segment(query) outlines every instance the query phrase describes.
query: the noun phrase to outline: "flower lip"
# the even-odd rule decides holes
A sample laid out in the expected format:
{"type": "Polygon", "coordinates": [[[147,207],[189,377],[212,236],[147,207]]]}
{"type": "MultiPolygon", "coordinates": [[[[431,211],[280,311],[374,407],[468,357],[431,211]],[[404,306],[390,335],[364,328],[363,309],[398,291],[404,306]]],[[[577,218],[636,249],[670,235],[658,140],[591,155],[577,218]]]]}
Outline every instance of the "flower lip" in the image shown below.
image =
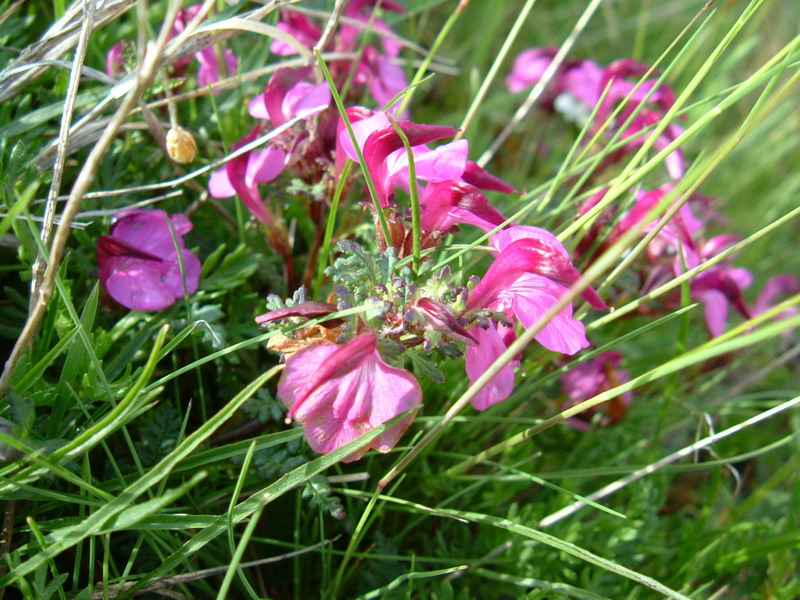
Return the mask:
{"type": "Polygon", "coordinates": [[[337,307],[331,303],[316,301],[310,301],[295,306],[287,307],[267,312],[255,318],[256,323],[263,326],[268,323],[282,319],[292,317],[302,317],[313,318],[337,312],[337,307]]]}
{"type": "Polygon", "coordinates": [[[377,338],[373,332],[358,335],[346,344],[336,349],[318,371],[315,376],[300,395],[287,414],[288,418],[293,418],[305,402],[319,386],[328,381],[342,376],[360,367],[377,349],[377,338]]]}
{"type": "Polygon", "coordinates": [[[446,306],[430,298],[419,298],[412,307],[423,315],[426,321],[432,328],[443,332],[463,343],[469,346],[478,344],[478,340],[459,323],[455,316],[446,306]]]}
{"type": "MultiPolygon", "coordinates": [[[[507,288],[522,274],[529,273],[543,276],[566,287],[572,286],[581,278],[580,274],[568,258],[552,245],[538,239],[522,238],[511,243],[503,250],[493,263],[480,283],[472,290],[467,305],[472,309],[487,306],[493,302],[501,291],[507,288]]],[[[599,310],[606,308],[606,304],[592,287],[587,287],[580,295],[593,307],[599,310]]]]}

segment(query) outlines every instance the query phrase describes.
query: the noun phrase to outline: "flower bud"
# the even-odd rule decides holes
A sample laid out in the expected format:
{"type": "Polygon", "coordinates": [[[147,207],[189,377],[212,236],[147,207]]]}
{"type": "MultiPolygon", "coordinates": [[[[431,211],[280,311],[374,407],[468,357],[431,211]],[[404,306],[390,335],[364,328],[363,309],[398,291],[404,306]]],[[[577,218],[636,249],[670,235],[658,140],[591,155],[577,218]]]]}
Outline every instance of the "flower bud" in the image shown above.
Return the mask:
{"type": "Polygon", "coordinates": [[[196,155],[196,144],[192,135],[189,131],[179,126],[173,126],[168,132],[166,138],[166,146],[169,157],[176,162],[183,164],[189,163],[193,161],[196,155]]]}

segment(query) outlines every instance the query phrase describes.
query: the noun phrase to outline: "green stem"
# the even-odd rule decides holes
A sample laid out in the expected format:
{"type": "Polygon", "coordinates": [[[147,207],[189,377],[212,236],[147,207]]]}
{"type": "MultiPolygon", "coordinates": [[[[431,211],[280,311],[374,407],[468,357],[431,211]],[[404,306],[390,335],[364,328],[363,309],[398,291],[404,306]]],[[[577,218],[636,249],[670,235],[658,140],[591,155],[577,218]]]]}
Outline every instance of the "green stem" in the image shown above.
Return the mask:
{"type": "Polygon", "coordinates": [[[316,298],[320,292],[326,267],[327,267],[330,255],[330,247],[336,220],[339,204],[345,188],[352,166],[353,162],[349,159],[344,166],[335,190],[330,210],[327,217],[326,226],[322,246],[318,260],[317,272],[312,290],[312,298],[316,298]]]}
{"type": "Polygon", "coordinates": [[[352,142],[368,187],[370,194],[387,246],[388,247],[392,245],[388,224],[382,208],[379,201],[374,183],[365,162],[363,154],[342,101],[329,70],[323,59],[319,50],[315,49],[316,56],[321,69],[329,86],[338,111],[345,125],[352,142]]]}
{"type": "Polygon", "coordinates": [[[416,172],[413,152],[408,139],[403,130],[391,116],[387,114],[387,117],[390,121],[396,132],[402,141],[406,151],[408,159],[409,185],[412,213],[413,264],[415,273],[419,273],[421,262],[421,224],[420,226],[421,215],[418,186],[416,184],[416,172]]]}

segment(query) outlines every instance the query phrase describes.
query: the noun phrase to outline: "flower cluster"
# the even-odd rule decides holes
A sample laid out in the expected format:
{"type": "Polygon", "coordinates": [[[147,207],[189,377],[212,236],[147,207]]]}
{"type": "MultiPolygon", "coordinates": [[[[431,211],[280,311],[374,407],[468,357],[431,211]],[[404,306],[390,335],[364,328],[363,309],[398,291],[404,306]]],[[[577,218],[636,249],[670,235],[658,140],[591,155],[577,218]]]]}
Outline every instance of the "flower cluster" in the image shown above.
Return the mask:
{"type": "MultiPolygon", "coordinates": [[[[273,249],[283,260],[286,290],[297,290],[291,301],[268,295],[266,312],[254,320],[272,333],[267,346],[286,363],[277,390],[289,420],[301,424],[310,447],[321,454],[341,448],[369,431],[393,421],[369,446],[380,452],[390,452],[423,406],[419,376],[444,383],[441,360],[463,357],[466,377],[474,385],[501,356],[508,358],[519,331],[528,328],[543,351],[572,357],[590,346],[583,322],[575,316],[569,290],[581,280],[581,271],[632,229],[653,239],[632,266],[639,281],[623,293],[643,294],[728,250],[739,239],[729,234],[709,235],[707,231],[718,218],[709,199],[698,195],[671,207],[664,206],[688,162],[681,147],[669,154],[657,188],[632,190],[627,202],[607,202],[606,189],[587,189],[576,216],[595,215],[582,238],[566,242],[542,227],[513,222],[495,205],[497,199],[518,193],[514,186],[470,160],[470,144],[453,127],[413,122],[406,109],[392,103],[408,85],[399,58],[403,46],[387,23],[373,16],[374,0],[351,0],[328,47],[338,55],[329,65],[335,86],[346,89],[342,114],[333,107],[330,87],[311,66],[277,69],[247,107],[254,124],[208,181],[210,196],[240,199],[273,249]],[[434,269],[432,258],[461,226],[488,241],[480,250],[491,256],[480,278],[446,266],[434,269]],[[341,211],[368,213],[373,229],[341,227],[332,256],[322,256],[323,240],[331,242],[327,211],[342,198],[341,211]],[[281,214],[301,195],[312,235],[306,248],[297,249],[281,214]],[[328,283],[329,294],[313,298],[307,291],[316,272],[315,295],[328,283]],[[674,214],[666,223],[652,216],[670,208],[674,214]],[[305,258],[302,276],[295,274],[295,263],[305,258]],[[359,104],[371,96],[374,108],[359,104]]],[[[193,227],[185,215],[136,209],[117,214],[109,235],[100,237],[97,248],[101,283],[113,299],[131,309],[159,310],[199,289],[200,261],[184,245],[182,236],[193,227]]],[[[592,131],[623,142],[598,169],[602,171],[643,144],[652,125],[662,121],[676,100],[672,89],[654,79],[636,81],[649,72],[647,65],[626,58],[603,67],[590,60],[568,61],[556,71],[545,105],[582,124],[595,113],[592,131]]],[[[800,290],[797,278],[785,274],[769,280],[753,305],[745,302],[744,291],[753,280],[749,271],[735,265],[732,254],[689,279],[691,298],[702,303],[711,335],[722,335],[732,308],[747,318],[768,310],[780,295],[800,290]]],[[[567,408],[615,388],[629,379],[621,354],[613,350],[579,362],[561,376],[567,408]]],[[[323,31],[310,17],[286,7],[277,26],[295,45],[277,38],[270,47],[277,56],[296,54],[296,42],[316,48],[323,31]]],[[[513,93],[538,83],[556,55],[551,48],[532,48],[518,56],[506,83],[513,93]]],[[[511,396],[524,356],[516,354],[471,399],[474,409],[485,410],[511,396]]],[[[569,421],[578,429],[615,424],[623,417],[632,399],[629,391],[569,421]]],[[[200,85],[217,80],[221,67],[213,50],[198,52],[200,85]]],[[[604,310],[607,302],[590,286],[579,294],[587,309],[604,310]]],[[[679,137],[681,126],[670,122],[653,145],[662,150],[679,137]]],[[[180,12],[173,35],[198,13],[197,5],[180,12]]],[[[109,54],[109,70],[120,69],[120,49],[109,54]]],[[[223,49],[228,71],[236,70],[235,56],[223,49]]],[[[402,6],[383,0],[382,9],[401,14],[402,6]]],[[[346,459],[357,460],[369,449],[365,446],[346,459]]],[[[666,298],[666,309],[674,309],[679,298],[666,298]]],[[[622,292],[612,287],[610,297],[622,292]]]]}
{"type": "MultiPolygon", "coordinates": [[[[220,81],[221,69],[216,50],[213,45],[200,50],[193,55],[199,66],[197,73],[197,83],[200,88],[220,81]]],[[[126,46],[124,42],[118,42],[108,52],[106,58],[106,73],[112,77],[119,77],[125,70],[125,64],[126,46]]],[[[188,24],[196,17],[202,8],[202,4],[197,4],[178,11],[174,22],[167,37],[168,41],[183,32],[188,24]]],[[[223,48],[220,55],[224,63],[224,68],[227,75],[233,75],[237,72],[238,60],[234,53],[228,48],[223,48]]],[[[192,61],[192,57],[187,57],[172,63],[173,76],[181,75],[192,61]]]]}
{"type": "MultiPolygon", "coordinates": [[[[596,131],[603,127],[608,138],[618,134],[621,141],[628,141],[621,150],[610,156],[610,162],[615,162],[643,144],[648,130],[664,119],[665,113],[674,105],[675,95],[670,87],[653,78],[642,81],[636,81],[650,71],[649,66],[633,59],[621,59],[603,67],[591,60],[569,60],[559,68],[546,96],[546,103],[570,120],[582,125],[588,120],[593,110],[597,111],[591,130],[596,131]]],[[[506,82],[510,91],[519,92],[539,82],[555,56],[555,48],[531,48],[518,55],[506,82]]],[[[677,148],[664,160],[672,179],[679,179],[685,172],[686,160],[681,149],[677,148]]],[[[654,143],[655,150],[663,150],[683,132],[682,128],[675,122],[669,123],[654,143]]]]}
{"type": "Polygon", "coordinates": [[[192,224],[186,216],[181,214],[168,216],[165,211],[137,209],[121,212],[115,215],[109,234],[98,238],[97,250],[101,284],[113,299],[128,308],[136,310],[158,310],[170,306],[178,299],[197,292],[201,266],[199,259],[190,251],[184,247],[183,236],[192,229],[192,224]]]}

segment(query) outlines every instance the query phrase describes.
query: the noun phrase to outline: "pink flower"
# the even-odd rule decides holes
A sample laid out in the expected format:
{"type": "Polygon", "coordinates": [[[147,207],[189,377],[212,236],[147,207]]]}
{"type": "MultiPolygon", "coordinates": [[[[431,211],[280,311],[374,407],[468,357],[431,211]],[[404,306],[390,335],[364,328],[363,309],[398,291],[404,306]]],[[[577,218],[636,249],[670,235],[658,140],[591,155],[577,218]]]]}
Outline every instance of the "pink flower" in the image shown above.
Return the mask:
{"type": "MultiPolygon", "coordinates": [[[[732,256],[691,278],[691,292],[692,298],[704,304],[704,314],[707,325],[714,338],[724,334],[730,305],[732,306],[746,318],[750,318],[750,311],[745,303],[742,292],[752,283],[752,276],[748,269],[732,266],[732,256]]],[[[721,235],[710,239],[696,252],[687,252],[685,258],[687,268],[694,268],[738,241],[738,237],[733,235],[721,235]]],[[[675,269],[677,275],[683,270],[676,260],[675,269]]]]}
{"type": "Polygon", "coordinates": [[[506,219],[494,206],[490,204],[485,195],[476,187],[459,180],[446,180],[439,182],[432,182],[427,185],[420,201],[421,207],[421,227],[424,237],[446,232],[459,223],[465,223],[473,225],[487,232],[504,223],[506,219]]]}
{"type": "Polygon", "coordinates": [[[560,81],[563,92],[568,93],[581,103],[589,112],[597,104],[604,88],[601,87],[604,71],[598,64],[590,60],[584,60],[567,68],[562,76],[560,81]]]}
{"type": "Polygon", "coordinates": [[[124,55],[124,46],[122,42],[120,42],[111,47],[111,48],[108,52],[106,58],[106,73],[111,77],[118,77],[123,73],[124,65],[123,59],[124,55]]]}
{"type": "MultiPolygon", "coordinates": [[[[631,139],[626,146],[626,151],[632,151],[642,146],[650,135],[641,133],[663,120],[663,116],[661,112],[654,110],[642,109],[633,119],[628,127],[622,135],[622,139],[631,139]]],[[[670,176],[676,180],[682,177],[686,169],[686,160],[682,150],[679,146],[668,155],[663,162],[670,176]]],[[[665,149],[683,133],[683,128],[676,124],[670,123],[654,142],[653,147],[657,152],[665,149]]]]}
{"type": "MultiPolygon", "coordinates": [[[[238,195],[253,215],[258,219],[268,225],[273,225],[273,220],[266,208],[259,192],[258,184],[270,182],[279,176],[285,168],[286,155],[284,151],[274,146],[267,146],[266,148],[245,153],[230,160],[225,167],[214,172],[209,180],[209,190],[212,196],[218,198],[224,198],[238,195]]],[[[233,146],[234,151],[259,137],[259,127],[256,126],[252,131],[233,146]]]]}
{"type": "Polygon", "coordinates": [[[190,251],[185,249],[182,236],[192,229],[192,224],[184,214],[168,216],[165,211],[137,209],[118,213],[108,235],[99,237],[97,250],[101,284],[116,301],[128,308],[136,310],[157,310],[168,307],[176,300],[197,291],[201,265],[199,259],[190,251]],[[168,218],[176,236],[184,268],[185,282],[181,272],[178,255],[168,224],[168,218]]]}
{"type": "MultiPolygon", "coordinates": [[[[568,399],[561,408],[564,410],[631,380],[628,371],[618,369],[622,356],[614,350],[602,353],[590,360],[575,366],[559,377],[568,399]]],[[[593,415],[602,410],[604,414],[599,424],[603,427],[615,424],[624,417],[627,407],[632,402],[632,392],[628,391],[602,405],[587,410],[574,417],[570,418],[566,421],[578,430],[584,431],[589,429],[593,415]]]]}
{"type": "MultiPolygon", "coordinates": [[[[517,338],[513,327],[495,323],[491,318],[487,328],[473,327],[469,334],[477,341],[477,345],[467,347],[466,352],[465,369],[470,382],[474,383],[508,347],[517,338]]],[[[480,390],[471,402],[474,408],[478,410],[484,410],[495,404],[505,400],[512,393],[515,383],[514,369],[520,362],[518,358],[511,361],[480,390]]]]}
{"type": "Polygon", "coordinates": [[[541,79],[556,53],[558,49],[551,47],[534,47],[521,52],[516,58],[511,72],[506,78],[506,83],[509,90],[513,93],[519,92],[531,87],[538,83],[541,79]]]}
{"type": "Polygon", "coordinates": [[[264,92],[253,99],[249,106],[249,112],[253,117],[270,120],[273,126],[277,127],[296,117],[307,119],[326,109],[331,103],[331,94],[327,83],[313,84],[304,79],[311,74],[312,68],[307,68],[286,68],[277,70],[269,81],[264,92]]]}
{"type": "MultiPolygon", "coordinates": [[[[262,149],[250,151],[229,161],[226,166],[214,172],[209,181],[209,191],[213,197],[222,198],[238,195],[256,218],[271,226],[274,222],[265,207],[258,188],[258,184],[273,181],[282,173],[289,159],[287,153],[277,145],[269,145],[262,149]]],[[[329,107],[331,96],[327,84],[314,85],[302,79],[310,73],[310,68],[296,69],[279,69],[269,81],[264,93],[254,98],[250,105],[250,114],[258,118],[269,119],[276,128],[295,117],[307,119],[329,107]]],[[[258,138],[261,128],[257,126],[234,146],[235,150],[258,138]]]]}
{"type": "Polygon", "coordinates": [[[644,81],[636,88],[639,78],[649,70],[649,66],[633,59],[621,59],[608,65],[604,71],[597,89],[598,99],[610,81],[609,90],[604,99],[597,116],[604,121],[610,114],[617,103],[624,100],[633,92],[622,111],[619,117],[620,122],[625,121],[627,118],[655,87],[655,89],[647,102],[646,107],[668,110],[674,103],[675,95],[671,88],[663,84],[656,88],[657,80],[653,79],[644,81]]]}
{"type": "MultiPolygon", "coordinates": [[[[194,58],[201,64],[197,74],[199,87],[205,87],[210,84],[215,83],[220,79],[220,69],[215,48],[211,46],[194,53],[194,58]]],[[[202,4],[197,4],[178,11],[171,31],[167,39],[171,39],[181,33],[200,11],[202,4]]],[[[238,59],[230,49],[223,49],[222,54],[228,76],[236,73],[238,66],[238,59]]],[[[174,63],[174,68],[179,69],[185,66],[190,62],[190,57],[174,63]]],[[[221,90],[214,90],[215,95],[221,90]]]]}
{"type": "MultiPolygon", "coordinates": [[[[453,136],[457,131],[451,127],[420,124],[405,121],[397,123],[407,137],[413,153],[417,179],[429,182],[442,182],[450,180],[461,180],[475,186],[509,193],[515,191],[513,187],[492,175],[467,158],[469,143],[464,139],[442,145],[434,149],[427,148],[427,143],[453,136]]],[[[352,123],[354,133],[376,187],[381,206],[387,207],[393,203],[395,186],[409,190],[408,169],[408,156],[402,141],[384,112],[377,112],[367,117],[362,110],[348,109],[349,118],[362,117],[352,123]]],[[[337,140],[337,164],[340,152],[357,162],[358,156],[349,134],[344,125],[340,123],[337,140]]]]}
{"type": "MultiPolygon", "coordinates": [[[[513,226],[494,235],[491,242],[500,252],[482,280],[470,293],[468,304],[469,309],[491,308],[500,304],[504,310],[518,316],[523,324],[535,322],[534,314],[546,312],[565,291],[581,277],[572,264],[567,251],[554,235],[543,229],[530,226],[513,226]]],[[[568,335],[549,350],[573,354],[580,348],[589,344],[582,335],[576,336],[568,335]]],[[[592,288],[588,287],[580,295],[596,309],[605,309],[605,303],[592,288]]],[[[554,327],[566,330],[583,328],[582,324],[561,326],[552,324],[555,319],[544,328],[554,327]]],[[[566,307],[557,317],[572,320],[570,307],[566,307]]]]}
{"type": "MultiPolygon", "coordinates": [[[[220,80],[219,67],[215,48],[212,46],[203,49],[195,53],[195,57],[201,65],[197,73],[198,87],[205,87],[220,80]]],[[[226,48],[222,50],[222,55],[225,62],[226,70],[229,75],[236,74],[238,67],[238,60],[234,53],[229,49],[226,48]]],[[[213,90],[217,94],[222,90],[213,90]]]]}
{"type": "MultiPolygon", "coordinates": [[[[304,433],[311,448],[320,453],[328,453],[353,441],[363,434],[406,411],[419,409],[422,393],[417,380],[408,371],[387,365],[377,350],[377,338],[371,330],[357,336],[343,346],[323,342],[301,349],[287,359],[286,368],[278,385],[278,395],[289,410],[288,415],[303,425],[304,433]]],[[[348,456],[344,462],[358,461],[370,447],[384,453],[392,449],[413,419],[413,414],[374,440],[370,445],[348,456]]]]}
{"type": "MultiPolygon", "coordinates": [[[[345,11],[345,16],[367,25],[372,18],[372,31],[379,35],[384,52],[391,57],[398,57],[402,46],[395,40],[385,35],[387,33],[394,33],[390,26],[380,18],[373,19],[371,13],[376,3],[376,0],[351,0],[345,11]]],[[[344,23],[341,28],[341,35],[343,47],[349,49],[358,47],[358,36],[365,29],[344,23]]],[[[404,12],[404,8],[399,4],[388,0],[383,0],[380,5],[381,9],[399,13],[404,12]]]]}
{"type": "MultiPolygon", "coordinates": [[[[501,231],[493,236],[491,242],[501,252],[480,282],[470,293],[467,304],[469,310],[490,309],[504,312],[510,319],[516,318],[526,328],[534,324],[552,308],[580,275],[572,264],[565,248],[549,231],[530,226],[515,226],[501,231]]],[[[571,303],[554,316],[535,337],[540,344],[551,351],[567,354],[574,354],[589,345],[583,324],[572,317],[571,303]]],[[[477,347],[467,349],[466,369],[470,381],[474,382],[515,338],[513,329],[491,323],[487,330],[475,326],[470,332],[479,342],[477,347]]],[[[479,394],[474,401],[475,408],[482,409],[507,398],[514,386],[513,366],[508,364],[479,394]]],[[[588,288],[581,295],[594,307],[600,309],[606,305],[592,288],[588,288]]]]}
{"type": "MultiPolygon", "coordinates": [[[[800,293],[800,281],[796,276],[789,274],[782,274],[769,279],[761,290],[751,311],[754,316],[762,314],[771,308],[775,303],[776,298],[780,296],[788,296],[800,293]]],[[[783,311],[774,317],[777,320],[789,318],[800,314],[800,308],[793,306],[783,311]]],[[[793,330],[787,330],[784,334],[788,334],[793,330]]]]}
{"type": "MultiPolygon", "coordinates": [[[[309,17],[292,11],[285,10],[281,12],[281,19],[277,25],[279,29],[291,35],[308,48],[312,48],[322,35],[322,31],[309,17]]],[[[274,39],[270,46],[271,52],[281,56],[290,56],[298,53],[297,49],[293,46],[279,39],[274,39]]]]}

